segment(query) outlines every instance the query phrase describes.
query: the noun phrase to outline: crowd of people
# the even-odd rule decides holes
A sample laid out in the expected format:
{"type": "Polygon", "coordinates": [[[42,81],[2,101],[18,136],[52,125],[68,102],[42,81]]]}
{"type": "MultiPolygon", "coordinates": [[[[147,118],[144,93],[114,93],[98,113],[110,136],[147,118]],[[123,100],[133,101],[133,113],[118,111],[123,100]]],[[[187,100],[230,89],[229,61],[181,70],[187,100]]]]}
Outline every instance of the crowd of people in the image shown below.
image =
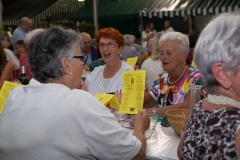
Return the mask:
{"type": "Polygon", "coordinates": [[[135,43],[135,37],[129,34],[123,35],[117,30],[113,28],[104,28],[97,31],[95,38],[96,46],[94,46],[92,39],[88,33],[78,33],[70,29],[65,29],[59,26],[52,26],[47,29],[36,29],[31,32],[32,22],[27,16],[22,18],[17,29],[13,33],[12,38],[14,51],[7,50],[7,37],[0,36],[0,88],[5,80],[12,81],[12,69],[19,69],[20,64],[26,66],[27,74],[31,79],[29,84],[15,88],[8,96],[0,121],[0,158],[5,159],[132,159],[140,160],[146,157],[146,144],[145,132],[148,128],[150,123],[149,114],[156,114],[160,116],[166,116],[166,111],[174,109],[187,109],[190,103],[190,86],[204,83],[202,100],[195,106],[186,131],[182,133],[177,153],[180,159],[240,159],[240,131],[240,102],[239,81],[240,49],[239,45],[240,41],[238,34],[240,30],[240,14],[225,13],[217,16],[209,23],[199,35],[195,32],[188,35],[174,31],[168,20],[164,24],[164,29],[158,33],[154,28],[154,23],[147,24],[142,32],[141,46],[135,43]],[[122,73],[126,71],[131,71],[135,69],[126,63],[126,59],[137,56],[138,60],[136,64],[142,70],[146,71],[146,79],[143,108],[136,116],[134,122],[134,129],[132,134],[119,125],[117,120],[107,107],[100,103],[93,95],[100,93],[115,94],[120,102],[124,92],[122,73]],[[82,74],[85,65],[92,66],[91,73],[83,81],[82,74]]]}

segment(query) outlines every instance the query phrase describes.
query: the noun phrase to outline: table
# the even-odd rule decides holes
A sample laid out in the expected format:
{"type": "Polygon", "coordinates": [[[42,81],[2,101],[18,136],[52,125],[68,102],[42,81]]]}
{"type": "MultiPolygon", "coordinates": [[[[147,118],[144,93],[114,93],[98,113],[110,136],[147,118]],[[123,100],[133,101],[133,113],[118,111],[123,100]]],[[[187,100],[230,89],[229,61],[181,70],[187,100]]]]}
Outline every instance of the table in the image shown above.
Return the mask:
{"type": "MultiPolygon", "coordinates": [[[[179,159],[177,155],[177,148],[180,140],[180,136],[176,134],[172,128],[170,127],[162,127],[160,123],[158,121],[156,129],[153,132],[151,136],[147,139],[146,158],[148,160],[177,160],[179,159]]],[[[125,125],[124,123],[124,126],[128,126],[127,124],[125,125]]],[[[127,123],[129,122],[124,122],[127,123]]]]}
{"type": "Polygon", "coordinates": [[[156,128],[152,135],[147,139],[147,144],[146,155],[147,153],[146,159],[153,160],[160,160],[158,159],[167,160],[177,160],[179,159],[177,155],[177,148],[180,140],[180,136],[176,134],[172,128],[170,127],[162,127],[160,123],[158,123],[156,128]]]}

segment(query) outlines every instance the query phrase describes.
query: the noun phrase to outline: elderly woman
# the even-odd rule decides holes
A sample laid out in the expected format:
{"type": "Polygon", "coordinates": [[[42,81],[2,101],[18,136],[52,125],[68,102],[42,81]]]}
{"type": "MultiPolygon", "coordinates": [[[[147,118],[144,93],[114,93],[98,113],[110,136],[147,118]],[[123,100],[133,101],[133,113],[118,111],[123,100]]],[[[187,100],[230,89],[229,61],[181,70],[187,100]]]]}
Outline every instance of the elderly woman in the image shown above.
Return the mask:
{"type": "Polygon", "coordinates": [[[29,51],[28,60],[34,78],[31,79],[29,85],[17,87],[10,94],[5,104],[4,110],[1,118],[0,129],[0,154],[2,160],[12,159],[13,160],[21,159],[25,160],[40,159],[62,160],[83,159],[144,159],[146,151],[146,139],[144,135],[149,126],[150,121],[147,114],[144,110],[138,113],[133,134],[121,127],[112,113],[96,99],[90,93],[86,92],[86,86],[81,78],[83,68],[86,58],[81,55],[81,47],[82,43],[77,33],[72,30],[64,30],[59,27],[52,27],[49,29],[39,33],[32,38],[28,47],[29,51]]]}
{"type": "Polygon", "coordinates": [[[240,82],[240,45],[239,47],[240,39],[239,35],[240,29],[240,15],[234,14],[222,14],[211,21],[202,32],[195,48],[194,59],[201,73],[205,87],[208,93],[208,97],[198,103],[193,111],[185,136],[182,136],[178,149],[178,154],[181,159],[240,159],[240,153],[240,94],[239,90],[240,82]]]}
{"type": "Polygon", "coordinates": [[[163,68],[167,72],[160,75],[158,80],[154,81],[152,86],[146,91],[144,99],[144,107],[149,108],[155,106],[159,108],[147,109],[148,113],[156,113],[161,116],[165,116],[165,113],[167,110],[179,108],[187,108],[189,104],[190,100],[190,94],[187,95],[189,88],[190,84],[195,84],[197,80],[201,78],[200,74],[199,74],[198,70],[192,73],[190,72],[189,67],[185,65],[185,61],[187,57],[189,49],[189,42],[188,37],[181,33],[177,32],[170,32],[165,34],[160,38],[159,43],[160,61],[161,59],[163,68]]]}
{"type": "Polygon", "coordinates": [[[121,94],[118,94],[122,90],[123,86],[122,74],[124,71],[133,70],[133,68],[128,65],[124,62],[120,60],[120,55],[124,45],[124,40],[122,34],[118,33],[120,32],[113,28],[106,28],[99,30],[96,35],[96,41],[98,45],[101,55],[106,65],[100,66],[94,69],[91,73],[91,74],[86,77],[86,83],[89,89],[89,92],[93,94],[94,95],[99,92],[106,93],[116,93],[118,97],[121,94]]]}
{"type": "Polygon", "coordinates": [[[152,37],[149,41],[148,44],[148,48],[149,52],[152,51],[151,55],[148,59],[144,61],[141,67],[142,70],[146,70],[146,88],[149,88],[152,83],[158,78],[159,74],[161,74],[165,71],[163,69],[161,59],[160,61],[159,45],[158,43],[160,38],[162,34],[163,33],[159,32],[155,35],[154,40],[152,37]]]}
{"type": "Polygon", "coordinates": [[[7,61],[7,56],[5,51],[1,43],[0,44],[0,89],[1,89],[3,84],[5,80],[10,81],[12,80],[13,71],[14,67],[15,66],[13,62],[9,61],[7,61]]]}

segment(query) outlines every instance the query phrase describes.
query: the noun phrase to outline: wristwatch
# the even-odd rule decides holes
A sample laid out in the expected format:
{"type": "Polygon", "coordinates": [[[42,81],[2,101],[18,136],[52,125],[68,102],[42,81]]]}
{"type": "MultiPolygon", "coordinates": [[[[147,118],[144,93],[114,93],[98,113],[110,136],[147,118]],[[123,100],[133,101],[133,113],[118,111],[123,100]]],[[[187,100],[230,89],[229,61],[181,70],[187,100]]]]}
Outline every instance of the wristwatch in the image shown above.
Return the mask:
{"type": "Polygon", "coordinates": [[[152,109],[152,113],[155,114],[156,114],[156,107],[153,107],[152,109]]]}

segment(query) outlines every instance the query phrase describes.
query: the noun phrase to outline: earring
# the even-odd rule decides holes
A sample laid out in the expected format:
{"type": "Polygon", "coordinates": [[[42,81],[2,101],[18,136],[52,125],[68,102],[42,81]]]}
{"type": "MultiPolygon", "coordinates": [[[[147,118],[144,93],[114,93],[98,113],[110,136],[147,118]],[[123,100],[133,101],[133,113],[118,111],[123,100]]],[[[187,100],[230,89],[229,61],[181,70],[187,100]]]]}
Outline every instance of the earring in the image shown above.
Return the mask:
{"type": "Polygon", "coordinates": [[[71,72],[68,74],[71,75],[73,73],[71,72]]]}

